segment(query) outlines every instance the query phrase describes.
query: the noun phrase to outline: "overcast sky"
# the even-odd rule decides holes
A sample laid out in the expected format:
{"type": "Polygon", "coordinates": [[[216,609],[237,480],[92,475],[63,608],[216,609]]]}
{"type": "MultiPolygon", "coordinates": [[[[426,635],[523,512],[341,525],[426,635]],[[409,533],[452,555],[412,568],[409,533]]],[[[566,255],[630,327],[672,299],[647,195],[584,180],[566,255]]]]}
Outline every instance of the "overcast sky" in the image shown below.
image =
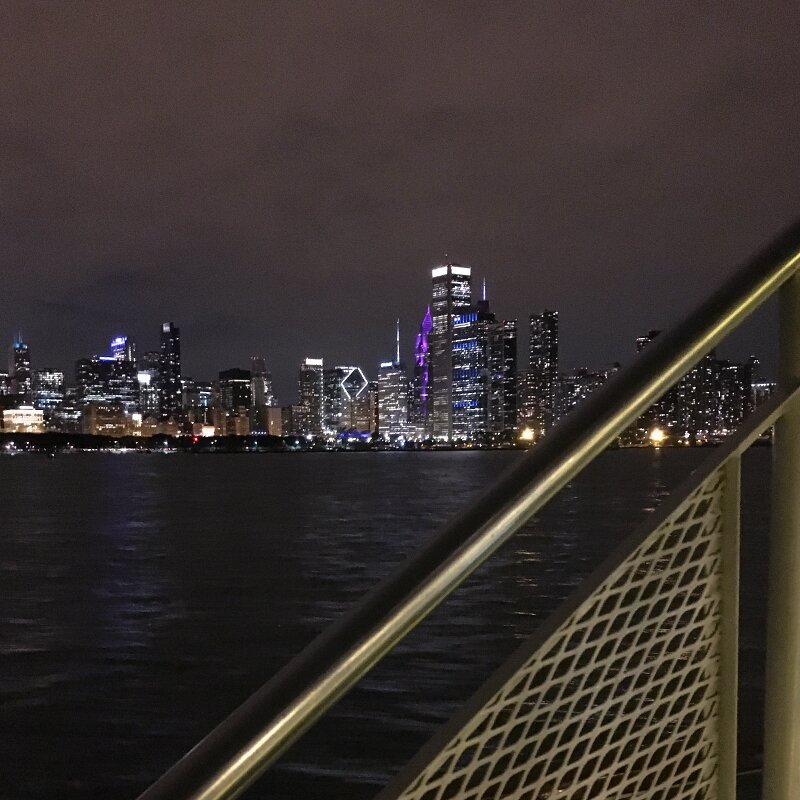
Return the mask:
{"type": "MultiPolygon", "coordinates": [[[[430,296],[430,268],[445,252],[487,278],[492,307],[500,317],[523,317],[546,306],[561,311],[562,368],[632,359],[634,337],[652,327],[667,327],[800,211],[800,7],[795,3],[395,2],[159,2],[70,3],[0,2],[0,336],[7,341],[20,328],[31,347],[33,366],[71,369],[75,358],[104,350],[111,336],[128,332],[143,350],[157,346],[159,323],[170,319],[182,328],[184,373],[206,379],[259,353],[267,357],[283,403],[294,400],[296,363],[305,355],[361,365],[370,376],[393,351],[394,319],[401,317],[405,357],[430,296]]],[[[755,352],[774,364],[766,324],[751,327],[734,342],[734,354],[755,352]]]]}

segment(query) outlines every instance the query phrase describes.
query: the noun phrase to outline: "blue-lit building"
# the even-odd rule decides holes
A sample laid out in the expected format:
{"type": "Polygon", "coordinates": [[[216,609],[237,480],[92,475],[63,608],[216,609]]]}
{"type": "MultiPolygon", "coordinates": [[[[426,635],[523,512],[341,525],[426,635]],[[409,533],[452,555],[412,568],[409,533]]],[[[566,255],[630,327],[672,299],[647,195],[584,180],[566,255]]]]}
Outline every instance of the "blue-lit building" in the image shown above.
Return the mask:
{"type": "Polygon", "coordinates": [[[432,269],[432,328],[428,337],[431,359],[432,391],[429,396],[429,416],[432,434],[435,438],[451,440],[454,436],[453,421],[453,411],[456,400],[453,393],[453,371],[454,317],[469,311],[471,304],[471,268],[448,261],[432,269]]]}
{"type": "Polygon", "coordinates": [[[20,403],[30,403],[32,399],[32,387],[31,364],[29,347],[22,339],[19,333],[14,339],[9,349],[8,372],[11,394],[19,395],[20,403]]]}
{"type": "Polygon", "coordinates": [[[111,343],[111,355],[103,356],[93,355],[92,357],[79,359],[75,364],[76,402],[82,407],[92,403],[119,404],[125,413],[139,412],[140,406],[140,383],[132,345],[125,336],[115,338],[111,343]]]}
{"type": "Polygon", "coordinates": [[[476,306],[454,315],[452,325],[452,409],[451,422],[453,439],[472,439],[489,430],[489,405],[491,378],[489,363],[489,328],[495,321],[495,315],[491,313],[487,301],[480,301],[476,306]]]}

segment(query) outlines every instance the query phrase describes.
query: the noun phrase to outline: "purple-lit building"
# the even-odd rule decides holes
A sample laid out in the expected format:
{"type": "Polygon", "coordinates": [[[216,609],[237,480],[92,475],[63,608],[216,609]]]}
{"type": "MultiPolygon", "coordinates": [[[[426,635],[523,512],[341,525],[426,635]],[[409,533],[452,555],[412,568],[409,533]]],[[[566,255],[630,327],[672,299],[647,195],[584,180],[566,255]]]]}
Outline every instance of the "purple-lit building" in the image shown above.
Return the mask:
{"type": "Polygon", "coordinates": [[[432,385],[432,375],[431,354],[429,340],[433,325],[430,307],[428,307],[416,337],[415,348],[415,359],[409,411],[409,421],[418,436],[424,436],[432,434],[431,425],[430,404],[432,385]]]}

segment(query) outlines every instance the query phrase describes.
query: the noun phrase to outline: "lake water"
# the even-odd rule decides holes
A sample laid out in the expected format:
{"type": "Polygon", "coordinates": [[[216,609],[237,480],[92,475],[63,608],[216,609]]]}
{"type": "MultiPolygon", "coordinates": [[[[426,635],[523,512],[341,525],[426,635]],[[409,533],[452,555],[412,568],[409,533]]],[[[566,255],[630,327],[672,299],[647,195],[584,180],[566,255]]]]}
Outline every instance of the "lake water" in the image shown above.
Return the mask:
{"type": "MultiPolygon", "coordinates": [[[[73,455],[50,459],[31,455],[0,458],[0,796],[16,800],[132,799],[355,600],[402,561],[519,453],[483,452],[210,455],[73,455]]],[[[643,517],[712,450],[624,450],[605,453],[353,691],[246,795],[253,798],[369,798],[451,712],[643,517]]],[[[744,458],[740,769],[757,767],[760,759],[769,449],[757,447],[744,458]]],[[[756,797],[758,787],[743,780],[741,797],[756,797]]]]}

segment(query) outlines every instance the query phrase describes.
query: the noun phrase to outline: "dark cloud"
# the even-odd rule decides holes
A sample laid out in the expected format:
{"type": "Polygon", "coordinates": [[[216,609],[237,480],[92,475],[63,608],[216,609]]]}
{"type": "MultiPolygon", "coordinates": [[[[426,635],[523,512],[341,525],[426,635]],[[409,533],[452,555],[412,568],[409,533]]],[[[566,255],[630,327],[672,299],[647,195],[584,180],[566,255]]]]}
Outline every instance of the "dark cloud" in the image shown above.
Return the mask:
{"type": "MultiPolygon", "coordinates": [[[[284,401],[290,400],[295,364],[305,354],[362,364],[369,371],[392,350],[394,318],[402,317],[407,348],[427,300],[430,265],[447,252],[486,274],[495,311],[519,318],[546,305],[562,310],[564,366],[630,358],[633,338],[646,328],[670,324],[764,240],[796,216],[800,205],[799,10],[788,4],[741,5],[548,3],[293,3],[4,3],[0,9],[0,261],[3,271],[0,331],[25,330],[36,364],[68,365],[123,330],[153,348],[161,320],[172,319],[182,327],[187,373],[205,377],[262,352],[273,366],[284,401]]],[[[753,325],[734,344],[772,360],[763,325],[753,325]]]]}

